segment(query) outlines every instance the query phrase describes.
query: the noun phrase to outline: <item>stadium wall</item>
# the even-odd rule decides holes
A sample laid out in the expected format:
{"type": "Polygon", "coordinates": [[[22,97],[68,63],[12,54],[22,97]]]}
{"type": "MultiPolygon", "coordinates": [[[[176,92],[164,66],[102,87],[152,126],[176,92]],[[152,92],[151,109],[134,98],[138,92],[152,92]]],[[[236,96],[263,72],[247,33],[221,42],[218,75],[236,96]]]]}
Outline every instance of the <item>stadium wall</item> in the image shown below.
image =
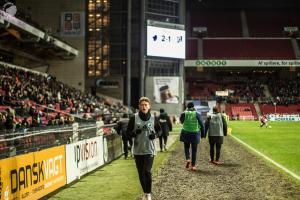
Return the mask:
{"type": "MultiPolygon", "coordinates": [[[[41,1],[35,0],[18,0],[16,4],[27,12],[31,14],[32,19],[37,22],[43,27],[50,28],[52,31],[52,35],[57,36],[64,40],[71,45],[78,49],[79,53],[78,57],[72,60],[50,60],[48,61],[50,65],[47,73],[55,76],[58,80],[83,91],[85,87],[85,40],[84,36],[74,36],[64,37],[60,35],[61,13],[64,12],[85,12],[85,0],[76,0],[76,5],[73,0],[66,0],[62,1],[58,0],[45,0],[41,1]]],[[[85,24],[80,26],[85,29],[85,24]]]]}

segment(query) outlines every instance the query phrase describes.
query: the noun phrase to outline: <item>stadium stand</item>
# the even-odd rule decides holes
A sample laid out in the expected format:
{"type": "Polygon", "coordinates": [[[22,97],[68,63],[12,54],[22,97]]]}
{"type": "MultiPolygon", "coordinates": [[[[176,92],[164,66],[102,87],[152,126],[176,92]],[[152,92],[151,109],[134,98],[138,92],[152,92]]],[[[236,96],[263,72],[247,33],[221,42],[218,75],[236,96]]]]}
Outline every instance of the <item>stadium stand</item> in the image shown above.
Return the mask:
{"type": "Polygon", "coordinates": [[[219,100],[218,102],[224,101],[228,103],[238,103],[237,99],[241,99],[245,101],[250,101],[257,100],[261,97],[265,97],[264,94],[264,90],[262,82],[260,80],[252,79],[245,78],[244,80],[240,79],[235,81],[233,80],[229,80],[225,79],[216,79],[219,81],[203,81],[199,80],[195,81],[195,80],[188,81],[189,89],[189,94],[191,97],[198,98],[204,97],[206,96],[212,98],[210,99],[215,99],[219,100]],[[226,90],[230,91],[230,96],[226,98],[216,98],[215,91],[226,90]]]}
{"type": "Polygon", "coordinates": [[[260,104],[260,108],[263,114],[275,114],[273,113],[280,114],[300,114],[300,107],[299,103],[297,106],[296,104],[292,105],[293,104],[284,106],[282,105],[274,105],[264,104],[260,104]]]}
{"type": "MultiPolygon", "coordinates": [[[[239,104],[235,104],[230,106],[232,111],[232,116],[229,116],[233,119],[240,120],[256,120],[258,119],[258,115],[253,104],[249,103],[241,103],[239,104]]],[[[229,104],[225,105],[228,106],[228,105],[229,104]]]]}
{"type": "Polygon", "coordinates": [[[299,78],[285,79],[279,77],[273,74],[263,73],[259,75],[250,71],[247,78],[242,75],[223,73],[211,78],[219,81],[214,81],[206,79],[201,80],[193,79],[187,79],[188,89],[188,97],[191,99],[201,99],[202,101],[209,100],[215,100],[219,103],[225,103],[226,105],[225,110],[231,119],[251,119],[258,120],[258,114],[253,103],[258,103],[261,113],[300,114],[300,109],[299,105],[300,103],[299,78]],[[226,90],[229,91],[229,96],[221,97],[216,96],[215,91],[222,91],[226,90]],[[267,91],[270,91],[270,96],[266,96],[267,91]],[[273,106],[275,102],[277,106],[273,106]]]}
{"type": "Polygon", "coordinates": [[[210,10],[207,9],[203,10],[192,10],[191,13],[191,23],[190,30],[192,35],[192,28],[195,27],[207,27],[208,33],[208,37],[242,37],[242,31],[241,22],[240,11],[238,10],[233,9],[227,10],[210,10]]]}
{"type": "Polygon", "coordinates": [[[20,69],[0,65],[0,77],[1,81],[0,86],[0,93],[1,129],[12,130],[23,130],[32,127],[44,127],[48,125],[66,125],[71,124],[75,121],[73,114],[76,118],[80,118],[87,122],[100,117],[106,123],[115,123],[119,118],[118,113],[125,112],[127,109],[123,106],[119,104],[112,104],[105,99],[91,96],[91,94],[83,93],[56,80],[55,77],[34,73],[20,69]]]}
{"type": "MultiPolygon", "coordinates": [[[[299,59],[297,48],[299,49],[300,45],[299,37],[296,45],[290,37],[294,36],[284,34],[284,27],[300,27],[300,15],[297,9],[293,8],[283,7],[270,8],[266,7],[254,7],[244,8],[240,6],[220,10],[217,5],[215,8],[199,9],[193,8],[190,12],[190,34],[193,37],[197,36],[193,33],[193,27],[207,27],[207,37],[198,36],[204,42],[200,43],[195,38],[188,38],[187,59],[205,59],[248,60],[290,60],[299,59]],[[204,57],[199,57],[198,49],[202,49],[200,53],[204,57]],[[199,48],[196,45],[204,45],[199,48]]],[[[191,99],[198,99],[217,100],[218,103],[227,103],[225,111],[231,116],[251,116],[250,118],[258,119],[258,115],[256,109],[260,109],[262,113],[275,113],[275,105],[278,113],[292,114],[299,113],[300,94],[299,77],[291,76],[286,76],[281,77],[281,71],[287,71],[282,69],[272,74],[269,69],[249,69],[247,77],[231,74],[214,75],[215,71],[208,72],[210,79],[198,79],[192,76],[186,79],[188,87],[187,97],[191,99]],[[217,97],[214,92],[218,90],[226,90],[230,91],[229,97],[217,97]],[[258,103],[259,107],[255,109],[252,103],[252,105],[239,105],[245,102],[258,103]],[[258,76],[251,72],[257,70],[264,71],[264,73],[258,76]]]]}
{"type": "Polygon", "coordinates": [[[191,38],[187,40],[187,46],[190,48],[187,48],[187,50],[186,55],[188,59],[197,59],[198,57],[198,43],[197,39],[193,38],[191,38]]]}
{"type": "Polygon", "coordinates": [[[271,39],[273,40],[267,39],[203,39],[203,55],[204,59],[276,59],[295,59],[295,56],[290,39],[271,39]]]}
{"type": "Polygon", "coordinates": [[[273,9],[264,9],[256,10],[258,9],[248,10],[246,12],[247,22],[250,36],[253,37],[282,37],[284,36],[283,32],[283,28],[286,27],[300,27],[299,17],[300,18],[299,10],[289,9],[277,9],[271,8],[273,9]]]}
{"type": "Polygon", "coordinates": [[[300,81],[299,77],[296,79],[291,80],[283,79],[280,80],[276,79],[269,79],[268,84],[269,89],[275,99],[275,102],[279,105],[299,104],[300,102],[299,98],[300,98],[300,81]]]}

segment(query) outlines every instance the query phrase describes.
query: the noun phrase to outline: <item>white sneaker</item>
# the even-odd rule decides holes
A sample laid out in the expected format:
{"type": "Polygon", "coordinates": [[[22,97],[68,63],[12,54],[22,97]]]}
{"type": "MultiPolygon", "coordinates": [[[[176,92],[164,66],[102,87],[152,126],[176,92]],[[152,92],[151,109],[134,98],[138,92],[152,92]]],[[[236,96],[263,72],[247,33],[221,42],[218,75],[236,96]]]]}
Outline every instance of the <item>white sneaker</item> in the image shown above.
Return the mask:
{"type": "Polygon", "coordinates": [[[151,199],[151,194],[149,193],[150,194],[145,194],[145,200],[151,200],[152,198],[151,199]]]}

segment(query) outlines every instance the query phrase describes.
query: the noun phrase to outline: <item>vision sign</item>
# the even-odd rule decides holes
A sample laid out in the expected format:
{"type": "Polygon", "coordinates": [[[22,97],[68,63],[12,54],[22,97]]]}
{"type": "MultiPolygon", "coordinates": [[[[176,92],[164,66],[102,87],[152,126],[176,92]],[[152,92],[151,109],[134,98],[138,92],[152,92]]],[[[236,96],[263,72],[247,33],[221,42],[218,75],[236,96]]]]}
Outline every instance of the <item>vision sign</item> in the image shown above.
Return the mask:
{"type": "Polygon", "coordinates": [[[91,171],[104,164],[103,145],[103,136],[98,136],[100,137],[96,137],[74,143],[67,145],[66,146],[66,156],[67,164],[66,162],[67,174],[67,184],[77,179],[78,179],[85,174],[91,171]]]}

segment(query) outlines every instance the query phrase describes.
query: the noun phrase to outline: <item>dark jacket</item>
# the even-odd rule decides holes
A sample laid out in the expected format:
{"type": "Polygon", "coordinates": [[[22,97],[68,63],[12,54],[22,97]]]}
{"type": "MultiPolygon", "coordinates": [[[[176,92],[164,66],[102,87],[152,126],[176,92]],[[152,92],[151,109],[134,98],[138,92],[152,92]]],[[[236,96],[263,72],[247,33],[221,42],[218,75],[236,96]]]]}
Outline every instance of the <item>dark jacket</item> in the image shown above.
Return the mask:
{"type": "Polygon", "coordinates": [[[158,120],[162,130],[162,135],[168,136],[169,135],[169,131],[172,131],[172,124],[170,119],[168,115],[166,114],[168,113],[164,113],[164,112],[160,114],[158,118],[158,120]]]}
{"type": "Polygon", "coordinates": [[[123,118],[125,119],[120,120],[117,124],[116,130],[118,134],[122,136],[123,140],[124,139],[128,138],[126,137],[126,133],[128,125],[129,119],[127,118],[123,118]]]}
{"type": "MultiPolygon", "coordinates": [[[[135,116],[132,116],[129,120],[126,132],[126,136],[129,138],[133,138],[135,135],[135,133],[133,132],[135,125],[135,116]]],[[[147,121],[150,119],[151,115],[151,113],[149,112],[145,114],[139,111],[138,115],[142,119],[140,120],[147,121]]],[[[158,136],[161,132],[161,128],[157,117],[156,119],[155,117],[154,128],[157,135],[158,136]]]]}
{"type": "Polygon", "coordinates": [[[5,125],[6,129],[13,129],[14,128],[14,124],[13,115],[10,113],[9,113],[6,118],[5,125]]]}

